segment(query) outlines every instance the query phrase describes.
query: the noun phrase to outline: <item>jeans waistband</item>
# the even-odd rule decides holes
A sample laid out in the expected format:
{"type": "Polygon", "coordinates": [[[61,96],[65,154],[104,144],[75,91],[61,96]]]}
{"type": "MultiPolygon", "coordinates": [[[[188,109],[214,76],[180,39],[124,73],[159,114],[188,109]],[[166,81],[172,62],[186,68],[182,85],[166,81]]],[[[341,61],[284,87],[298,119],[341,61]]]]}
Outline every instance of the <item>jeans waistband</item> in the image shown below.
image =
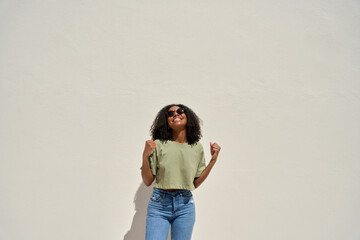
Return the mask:
{"type": "Polygon", "coordinates": [[[163,195],[170,196],[174,196],[186,194],[191,194],[191,191],[190,190],[182,189],[174,191],[168,191],[154,187],[154,193],[157,193],[163,195]]]}

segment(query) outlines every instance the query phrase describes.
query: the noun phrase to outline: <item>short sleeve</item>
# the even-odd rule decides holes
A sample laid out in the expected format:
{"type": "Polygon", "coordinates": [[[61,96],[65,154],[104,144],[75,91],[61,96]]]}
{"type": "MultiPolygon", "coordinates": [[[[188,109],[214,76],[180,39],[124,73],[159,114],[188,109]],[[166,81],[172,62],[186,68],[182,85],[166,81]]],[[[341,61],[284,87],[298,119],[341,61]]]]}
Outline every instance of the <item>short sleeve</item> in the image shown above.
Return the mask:
{"type": "Polygon", "coordinates": [[[153,175],[156,175],[157,170],[158,158],[158,154],[157,154],[158,152],[156,147],[152,152],[150,156],[149,157],[149,162],[150,168],[152,172],[153,175]]]}
{"type": "Polygon", "coordinates": [[[200,159],[197,170],[195,178],[196,176],[196,178],[199,177],[205,168],[206,166],[205,159],[204,150],[202,146],[201,144],[201,146],[200,159]]]}

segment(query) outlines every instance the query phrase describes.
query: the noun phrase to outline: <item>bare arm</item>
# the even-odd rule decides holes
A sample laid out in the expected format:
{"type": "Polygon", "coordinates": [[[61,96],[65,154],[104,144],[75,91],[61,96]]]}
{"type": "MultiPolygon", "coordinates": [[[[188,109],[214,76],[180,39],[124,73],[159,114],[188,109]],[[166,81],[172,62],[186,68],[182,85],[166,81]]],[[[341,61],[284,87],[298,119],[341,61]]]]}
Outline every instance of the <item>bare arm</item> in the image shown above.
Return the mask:
{"type": "Polygon", "coordinates": [[[221,148],[218,144],[214,143],[210,143],[210,150],[212,157],[211,161],[209,163],[198,178],[195,178],[193,183],[194,183],[195,188],[199,187],[205,180],[209,174],[211,170],[215,164],[218,157],[219,152],[221,148]]]}
{"type": "Polygon", "coordinates": [[[155,177],[152,173],[149,162],[149,157],[152,151],[156,146],[156,144],[155,142],[151,140],[147,140],[145,144],[145,148],[143,154],[143,158],[141,170],[141,173],[143,181],[146,186],[150,186],[154,180],[155,178],[155,177]]]}
{"type": "Polygon", "coordinates": [[[194,183],[195,188],[199,187],[205,180],[209,174],[212,168],[216,162],[217,161],[212,159],[206,167],[198,178],[195,178],[194,183]]]}
{"type": "Polygon", "coordinates": [[[155,178],[156,177],[152,174],[149,163],[149,156],[143,155],[143,165],[142,163],[141,173],[143,181],[146,186],[150,186],[154,180],[155,178]]]}

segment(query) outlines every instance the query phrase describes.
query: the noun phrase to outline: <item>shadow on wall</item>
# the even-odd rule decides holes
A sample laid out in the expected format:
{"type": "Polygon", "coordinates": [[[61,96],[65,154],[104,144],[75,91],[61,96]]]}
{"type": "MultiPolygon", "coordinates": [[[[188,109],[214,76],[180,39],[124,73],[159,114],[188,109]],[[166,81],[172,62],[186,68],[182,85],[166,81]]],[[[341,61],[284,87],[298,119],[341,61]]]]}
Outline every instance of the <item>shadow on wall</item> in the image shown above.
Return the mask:
{"type": "MultiPolygon", "coordinates": [[[[148,187],[141,183],[135,194],[134,198],[135,210],[136,211],[134,216],[133,219],[130,230],[125,234],[124,239],[125,240],[140,240],[145,239],[146,219],[148,203],[153,190],[153,185],[152,185],[148,187]]],[[[171,240],[170,236],[170,232],[167,240],[171,240]]]]}

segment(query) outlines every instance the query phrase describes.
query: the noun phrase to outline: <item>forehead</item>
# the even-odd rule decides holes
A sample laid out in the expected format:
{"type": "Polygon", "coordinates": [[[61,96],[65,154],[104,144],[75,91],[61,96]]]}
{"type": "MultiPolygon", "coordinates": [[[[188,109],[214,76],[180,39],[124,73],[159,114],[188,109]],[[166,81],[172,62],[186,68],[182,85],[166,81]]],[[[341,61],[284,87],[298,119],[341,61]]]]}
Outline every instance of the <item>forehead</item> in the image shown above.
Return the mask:
{"type": "Polygon", "coordinates": [[[181,107],[178,106],[173,106],[169,108],[168,111],[175,111],[181,107]]]}

